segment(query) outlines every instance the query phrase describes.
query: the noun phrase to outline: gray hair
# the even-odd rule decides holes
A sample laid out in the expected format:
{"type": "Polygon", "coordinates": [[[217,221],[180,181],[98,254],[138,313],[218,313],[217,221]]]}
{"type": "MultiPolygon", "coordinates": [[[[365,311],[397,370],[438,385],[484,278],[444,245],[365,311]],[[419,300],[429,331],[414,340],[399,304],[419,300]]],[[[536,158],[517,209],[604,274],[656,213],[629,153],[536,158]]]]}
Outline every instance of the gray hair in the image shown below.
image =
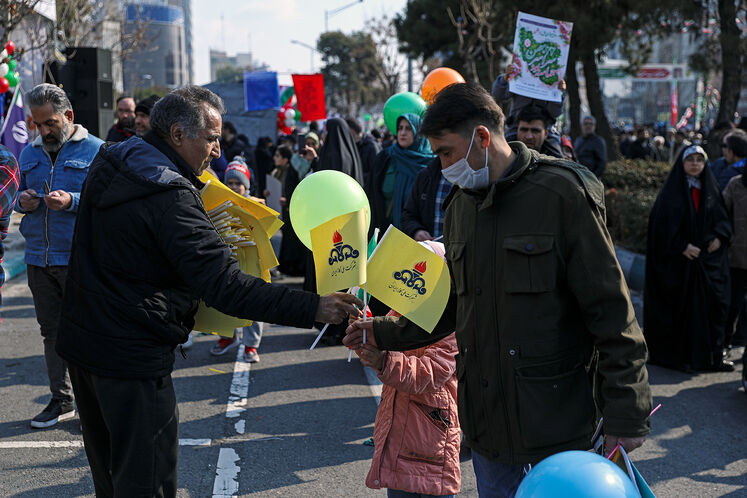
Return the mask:
{"type": "Polygon", "coordinates": [[[41,107],[47,104],[51,104],[55,114],[63,114],[67,111],[72,109],[71,104],[65,92],[57,86],[48,83],[44,83],[36,86],[29,92],[25,94],[24,98],[29,107],[41,107]]]}
{"type": "Polygon", "coordinates": [[[593,124],[594,126],[597,123],[595,118],[591,115],[588,115],[583,118],[582,122],[588,120],[590,120],[593,124]]]}
{"type": "Polygon", "coordinates": [[[150,126],[162,138],[168,137],[173,124],[178,123],[189,138],[196,138],[199,131],[206,127],[203,105],[208,105],[222,115],[225,111],[222,99],[217,95],[209,90],[195,85],[189,85],[170,92],[156,102],[150,114],[150,126]]]}

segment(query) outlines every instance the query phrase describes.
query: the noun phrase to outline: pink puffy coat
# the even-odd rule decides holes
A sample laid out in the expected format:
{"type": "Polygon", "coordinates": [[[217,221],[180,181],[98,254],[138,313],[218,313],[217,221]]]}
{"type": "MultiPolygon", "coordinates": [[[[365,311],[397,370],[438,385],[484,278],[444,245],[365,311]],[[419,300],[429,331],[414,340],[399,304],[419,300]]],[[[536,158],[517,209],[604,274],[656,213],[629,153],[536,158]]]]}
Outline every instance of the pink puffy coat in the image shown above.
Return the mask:
{"type": "Polygon", "coordinates": [[[454,356],[458,353],[455,336],[453,333],[442,340],[427,347],[405,352],[386,352],[382,372],[378,375],[383,384],[382,397],[375,421],[374,438],[375,447],[372,464],[365,483],[370,488],[390,488],[409,492],[436,495],[457,494],[460,490],[461,477],[459,457],[460,445],[460,431],[456,405],[457,387],[454,356]]]}

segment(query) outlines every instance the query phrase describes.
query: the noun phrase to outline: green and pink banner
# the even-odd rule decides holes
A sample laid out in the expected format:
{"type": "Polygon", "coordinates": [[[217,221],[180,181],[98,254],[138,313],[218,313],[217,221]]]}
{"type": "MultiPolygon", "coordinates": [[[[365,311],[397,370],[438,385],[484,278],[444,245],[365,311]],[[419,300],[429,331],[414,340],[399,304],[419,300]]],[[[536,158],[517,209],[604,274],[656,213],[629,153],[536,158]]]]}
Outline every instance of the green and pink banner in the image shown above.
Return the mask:
{"type": "Polygon", "coordinates": [[[558,82],[564,78],[570,46],[573,23],[541,17],[519,12],[518,16],[513,48],[514,54],[513,61],[514,71],[509,80],[509,90],[513,93],[537,99],[558,102],[562,101],[562,91],[558,89],[558,82]]]}

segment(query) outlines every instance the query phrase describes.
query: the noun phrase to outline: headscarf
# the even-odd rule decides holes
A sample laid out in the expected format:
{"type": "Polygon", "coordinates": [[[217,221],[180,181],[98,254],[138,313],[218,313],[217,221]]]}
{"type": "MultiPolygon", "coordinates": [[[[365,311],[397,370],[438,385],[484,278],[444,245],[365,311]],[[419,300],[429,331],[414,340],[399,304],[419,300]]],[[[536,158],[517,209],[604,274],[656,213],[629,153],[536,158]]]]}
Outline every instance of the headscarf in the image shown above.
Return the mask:
{"type": "Polygon", "coordinates": [[[319,155],[319,170],[333,170],[340,171],[352,177],[361,185],[363,185],[363,172],[360,157],[356,146],[347,124],[343,119],[337,118],[332,118],[327,121],[326,127],[327,129],[327,136],[319,155]]]}
{"type": "Polygon", "coordinates": [[[403,208],[409,198],[414,180],[418,173],[427,167],[434,157],[428,140],[419,133],[422,122],[422,118],[416,114],[408,113],[397,117],[397,125],[402,118],[407,120],[412,128],[414,136],[413,143],[405,149],[399,146],[397,141],[387,149],[390,159],[390,165],[396,173],[392,202],[392,221],[395,226],[400,227],[403,208]]]}

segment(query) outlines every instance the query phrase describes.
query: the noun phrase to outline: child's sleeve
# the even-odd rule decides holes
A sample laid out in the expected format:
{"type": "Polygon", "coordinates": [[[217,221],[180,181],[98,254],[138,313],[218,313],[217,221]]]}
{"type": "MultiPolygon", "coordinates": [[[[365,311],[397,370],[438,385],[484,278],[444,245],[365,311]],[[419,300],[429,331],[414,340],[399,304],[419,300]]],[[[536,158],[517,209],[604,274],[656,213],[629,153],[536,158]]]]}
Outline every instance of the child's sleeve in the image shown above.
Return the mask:
{"type": "Polygon", "coordinates": [[[452,334],[446,338],[428,347],[422,357],[408,356],[400,352],[390,351],[386,353],[383,367],[378,376],[383,383],[394,388],[399,391],[411,394],[423,394],[435,392],[441,388],[455,373],[456,365],[454,357],[457,353],[455,334],[452,334]]]}

